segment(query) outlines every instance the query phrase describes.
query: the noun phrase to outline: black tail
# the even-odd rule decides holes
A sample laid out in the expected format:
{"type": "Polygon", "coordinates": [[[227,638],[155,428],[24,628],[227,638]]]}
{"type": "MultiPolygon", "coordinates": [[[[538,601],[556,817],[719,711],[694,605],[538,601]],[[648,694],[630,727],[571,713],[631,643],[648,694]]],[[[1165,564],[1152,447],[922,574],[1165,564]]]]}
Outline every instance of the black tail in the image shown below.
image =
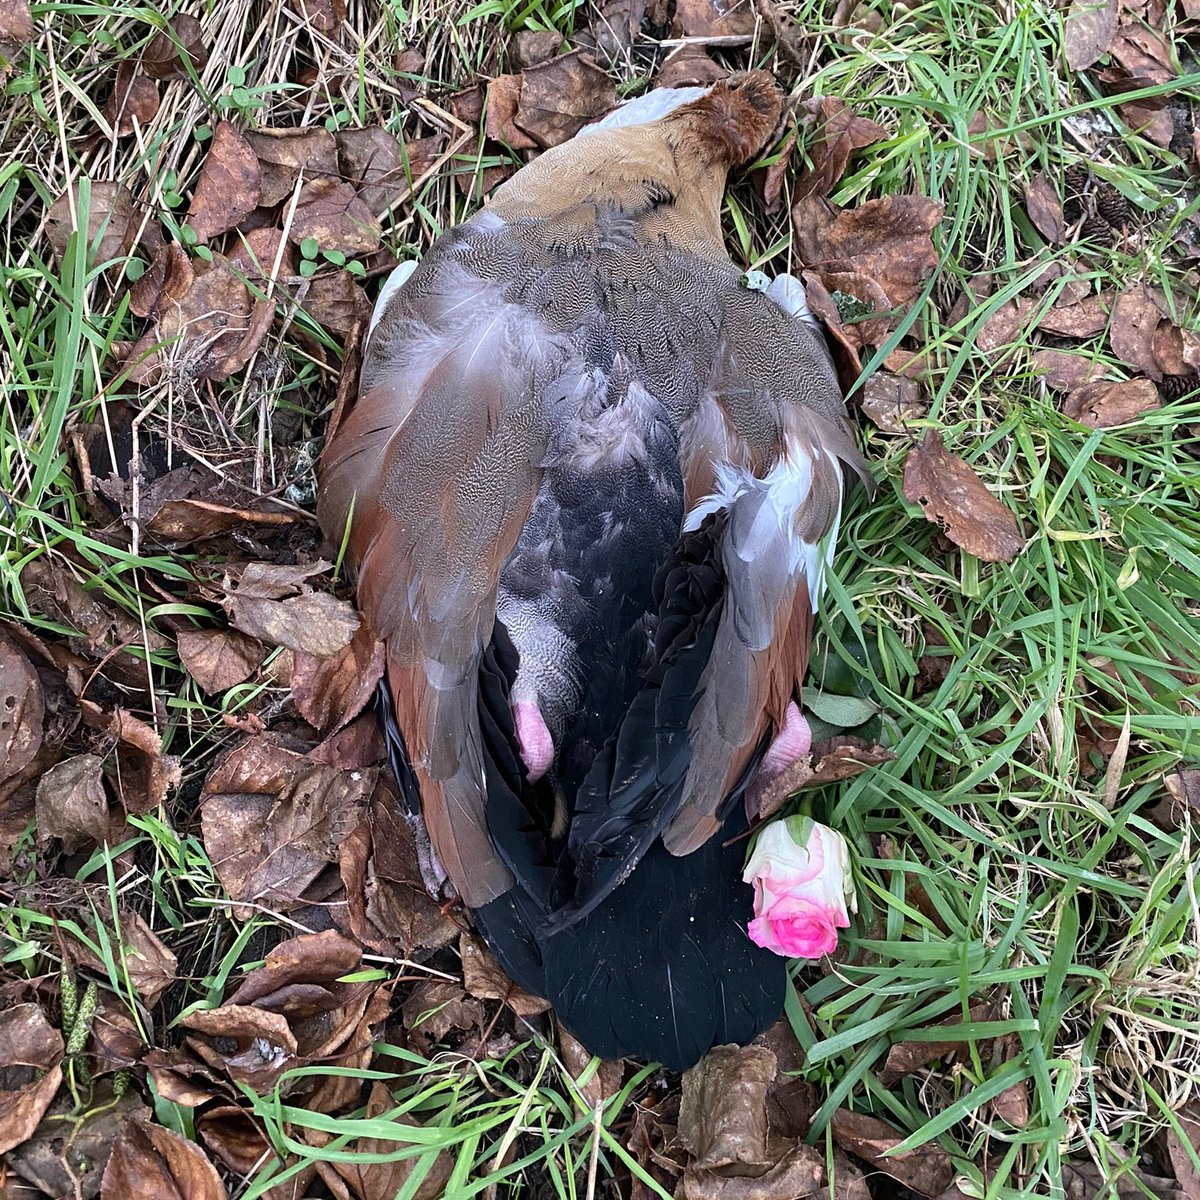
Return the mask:
{"type": "Polygon", "coordinates": [[[474,912],[476,922],[504,967],[519,985],[550,1000],[563,1023],[592,1052],[608,1058],[628,1056],[660,1062],[674,1070],[686,1070],[716,1044],[748,1042],[777,1019],[782,1009],[786,980],[785,960],[751,943],[745,928],[752,916],[752,891],[740,879],[745,844],[722,845],[715,838],[690,856],[674,857],[657,841],[627,878],[583,919],[550,936],[539,933],[549,913],[519,887],[474,912]]]}
{"type": "MultiPolygon", "coordinates": [[[[751,942],[746,928],[752,917],[752,891],[741,879],[746,825],[736,791],[722,834],[688,856],[671,856],[657,837],[631,836],[622,826],[612,840],[628,857],[612,854],[599,886],[589,878],[583,905],[551,835],[554,799],[545,781],[531,787],[516,752],[508,694],[518,658],[499,622],[481,672],[481,723],[484,734],[490,831],[518,882],[510,892],[474,912],[475,920],[505,969],[523,987],[550,1000],[564,1025],[592,1052],[609,1058],[628,1056],[658,1061],[677,1071],[688,1068],[716,1044],[747,1042],[775,1021],[782,1009],[786,983],[785,960],[751,942]]],[[[627,770],[626,746],[611,748],[596,761],[607,779],[597,789],[601,797],[637,791],[647,771],[660,777],[647,793],[647,806],[623,805],[633,824],[653,825],[674,770],[681,732],[685,757],[688,704],[667,704],[675,674],[692,674],[678,653],[665,653],[658,661],[672,669],[652,671],[642,698],[657,696],[644,730],[646,766],[627,770]],[[665,720],[665,709],[683,709],[665,720]]],[[[676,632],[659,646],[687,646],[706,657],[703,605],[677,619],[676,632]]]]}

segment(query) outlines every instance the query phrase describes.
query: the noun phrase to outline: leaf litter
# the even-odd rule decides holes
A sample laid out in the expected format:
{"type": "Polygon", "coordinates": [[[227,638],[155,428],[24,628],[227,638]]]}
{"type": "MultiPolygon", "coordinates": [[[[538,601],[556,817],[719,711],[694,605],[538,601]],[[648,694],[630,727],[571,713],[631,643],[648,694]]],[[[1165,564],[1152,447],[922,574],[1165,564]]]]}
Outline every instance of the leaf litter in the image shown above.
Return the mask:
{"type": "MultiPolygon", "coordinates": [[[[234,457],[256,460],[250,495],[212,494],[228,463],[149,470],[134,452],[87,477],[95,503],[117,517],[103,536],[124,547],[133,533],[173,552],[197,544],[226,563],[216,576],[154,580],[166,608],[206,605],[207,618],[171,614],[143,627],[102,594],[78,586],[79,567],[43,557],[25,569],[34,608],[76,633],[49,636],[47,658],[0,638],[0,690],[13,700],[0,724],[10,779],[47,760],[27,809],[43,854],[80,855],[129,833],[127,818],[199,791],[199,834],[224,892],[241,918],[266,910],[325,929],[279,941],[214,1004],[183,1016],[176,1040],[147,1047],[126,1009],[104,990],[86,1052],[103,1073],[137,1066],[167,1098],[193,1108],[199,1142],[224,1169],[247,1174],[272,1145],[237,1085],[264,1094],[307,1062],[370,1068],[373,1040],[391,1019],[423,1055],[450,1044],[469,1056],[515,1046],[514,1019],[553,1037],[543,1002],[514,988],[480,942],[424,893],[413,838],[385,768],[386,752],[370,704],[381,671],[380,648],[346,602],[332,595],[313,538],[304,544],[296,512],[277,500],[292,462],[262,452],[275,430],[259,428],[255,446],[242,430],[229,439],[234,457]],[[175,652],[193,684],[212,697],[256,693],[245,714],[227,713],[222,755],[184,776],[159,733],[162,710],[133,646],[159,656],[175,652]],[[361,966],[362,951],[455,965],[456,978],[425,977],[396,988],[343,980],[361,966]],[[48,707],[61,696],[76,716],[69,734],[48,707]]],[[[208,399],[276,362],[274,346],[299,312],[343,338],[370,316],[365,282],[394,263],[389,212],[412,182],[444,160],[453,125],[344,128],[261,124],[231,117],[213,122],[184,211],[194,241],[181,242],[120,178],[92,181],[86,231],[99,264],[132,250],[146,268],[127,293],[140,337],[118,349],[143,395],[165,387],[208,399]]],[[[833,1118],[830,1157],[804,1145],[817,1106],[794,1035],[786,1028],[754,1048],[718,1050],[675,1090],[647,1091],[629,1146],[655,1177],[689,1197],[867,1196],[865,1167],[931,1197],[953,1186],[949,1157],[931,1146],[895,1157],[902,1134],[880,1119],[842,1108],[833,1118]]],[[[892,131],[832,96],[803,101],[756,183],[768,208],[789,198],[797,253],[814,309],[827,322],[848,385],[909,315],[941,263],[942,205],[919,194],[863,202],[831,199],[861,152],[888,140],[892,131]]],[[[441,101],[497,161],[476,173],[451,170],[461,192],[478,197],[512,170],[504,146],[527,158],[566,139],[617,101],[610,65],[653,32],[693,40],[655,62],[659,81],[688,86],[725,75],[728,52],[762,35],[792,53],[796,31],[768,7],[700,0],[668,4],[608,4],[593,28],[566,40],[546,30],[517,34],[508,70],[480,86],[441,101]]],[[[1062,416],[1099,429],[1133,425],[1160,406],[1163,381],[1198,376],[1200,342],[1152,283],[1133,280],[1117,295],[1063,286],[1052,303],[1033,286],[977,331],[978,348],[1003,357],[1027,338],[1031,362],[1062,399],[1062,416]],[[1119,369],[1097,356],[1108,345],[1119,369]]],[[[81,1126],[104,1195],[225,1196],[224,1184],[199,1146],[168,1131],[126,1093],[113,1097],[113,1120],[81,1126]]],[[[907,453],[903,491],[964,550],[986,561],[1010,561],[1024,543],[1012,513],[933,429],[907,453]]],[[[206,69],[213,40],[199,20],[180,12],[107,79],[102,114],[118,139],[133,141],[184,81],[206,69]]],[[[1114,91],[1170,82],[1179,69],[1169,44],[1119,6],[1073,2],[1066,14],[1067,62],[1114,91]]],[[[1130,213],[1097,176],[1060,180],[1043,171],[1019,187],[1029,221],[1048,246],[1071,251],[1124,236],[1130,213]]],[[[919,322],[859,391],[862,412],[884,435],[915,438],[928,419],[919,322]]],[[[128,980],[147,1009],[162,1011],[179,983],[176,954],[139,912],[120,912],[128,980]]],[[[390,1114],[390,1090],[332,1078],[288,1082],[289,1100],[328,1113],[390,1114]]],[[[22,1081],[19,1063],[5,1126],[26,1147],[42,1147],[62,1071],[22,1081]]],[[[370,1200],[406,1185],[411,1163],[319,1164],[296,1178],[370,1200]]],[[[825,747],[787,791],[841,779],[890,759],[883,745],[847,737],[825,747]]],[[[973,116],[971,151],[999,163],[1027,143],[990,110],[973,116]]],[[[925,1071],[952,1046],[920,1041],[890,1048],[884,1079],[925,1071]]],[[[6,1009],[28,1022],[42,1069],[62,1054],[62,1039],[39,1003],[6,1009]]],[[[82,193],[77,184],[47,212],[46,240],[62,260],[82,193]]],[[[1122,120],[1160,140],[1175,121],[1155,99],[1121,104],[1122,120]]],[[[34,36],[27,5],[0,5],[0,55],[34,36]]],[[[598,1105],[620,1089],[624,1066],[604,1063],[581,1088],[586,1103],[598,1105]]],[[[991,1101],[993,1116],[1021,1128],[1028,1118],[1029,1094],[1017,1084],[991,1101]]],[[[346,11],[326,1],[302,6],[313,31],[337,39],[346,11]]],[[[560,1031],[559,1048],[572,1076],[584,1078],[590,1055],[560,1031]]],[[[451,1165],[440,1155],[415,1195],[440,1195],[451,1165]]],[[[1179,811],[1193,805],[1191,773],[1165,782],[1179,811]]],[[[420,49],[404,49],[396,68],[420,77],[428,68],[420,49]]],[[[52,1179],[46,1154],[20,1168],[24,1178],[52,1179]]],[[[101,979],[105,963],[74,948],[77,966],[101,979]]],[[[303,330],[305,351],[332,377],[318,343],[303,330]]],[[[1191,1181],[1175,1142],[1170,1160],[1183,1187],[1191,1181]]],[[[396,1143],[362,1138],[358,1150],[391,1152],[396,1143]]],[[[994,1066],[1021,1051],[996,1041],[994,1066]]],[[[328,1139],[311,1128],[301,1134],[315,1148],[328,1139]]],[[[408,103],[419,91],[395,79],[408,103]]]]}

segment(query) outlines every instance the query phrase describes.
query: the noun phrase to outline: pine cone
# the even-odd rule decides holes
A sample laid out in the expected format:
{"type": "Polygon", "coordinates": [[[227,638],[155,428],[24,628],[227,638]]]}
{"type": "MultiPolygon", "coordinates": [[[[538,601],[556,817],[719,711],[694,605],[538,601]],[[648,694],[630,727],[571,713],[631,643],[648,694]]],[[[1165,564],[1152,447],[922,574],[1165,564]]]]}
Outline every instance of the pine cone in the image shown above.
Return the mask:
{"type": "Polygon", "coordinates": [[[1096,191],[1096,213],[1115,229],[1122,229],[1129,223],[1130,211],[1128,200],[1110,184],[1104,183],[1096,191]]]}

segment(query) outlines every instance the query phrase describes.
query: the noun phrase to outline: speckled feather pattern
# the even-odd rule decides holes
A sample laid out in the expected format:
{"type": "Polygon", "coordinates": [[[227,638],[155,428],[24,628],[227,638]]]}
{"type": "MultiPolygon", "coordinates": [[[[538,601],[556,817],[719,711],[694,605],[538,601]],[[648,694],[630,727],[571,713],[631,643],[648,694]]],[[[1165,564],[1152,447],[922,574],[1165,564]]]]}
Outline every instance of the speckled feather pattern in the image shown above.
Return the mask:
{"type": "MultiPolygon", "coordinates": [[[[499,189],[484,212],[446,234],[383,299],[366,346],[358,401],[335,432],[322,462],[320,521],[335,542],[352,512],[348,550],[363,615],[386,641],[390,698],[433,846],[456,890],[481,918],[508,966],[587,1024],[600,1010],[569,964],[563,924],[575,922],[575,937],[638,937],[618,900],[661,890],[677,920],[693,926],[706,890],[675,855],[699,850],[720,828],[802,680],[820,571],[840,509],[845,467],[862,472],[824,341],[787,298],[749,289],[723,249],[718,215],[727,167],[755,152],[775,124],[779,100],[768,80],[751,75],[745,83],[717,86],[654,123],[598,130],[545,154],[499,189]],[[534,788],[505,750],[503,697],[539,706],[559,750],[556,764],[534,788]],[[672,568],[672,588],[690,588],[704,570],[708,597],[664,643],[657,631],[676,598],[662,592],[662,575],[692,511],[693,566],[672,568]],[[503,636],[512,671],[485,668],[490,645],[503,636]]],[[[729,914],[705,917],[695,953],[646,971],[681,971],[702,992],[720,953],[753,972],[729,914]]],[[[677,1058],[720,1029],[742,1035],[765,1010],[731,980],[721,1002],[757,1015],[733,1027],[693,1014],[696,1035],[676,1044],[677,1058]]],[[[678,1030],[683,994],[665,975],[657,983],[670,1009],[660,1028],[678,1030]]],[[[695,869],[733,871],[728,852],[705,851],[695,869]]],[[[630,985],[614,962],[597,967],[617,992],[630,985]]],[[[728,910],[742,902],[724,881],[714,891],[728,910]]]]}

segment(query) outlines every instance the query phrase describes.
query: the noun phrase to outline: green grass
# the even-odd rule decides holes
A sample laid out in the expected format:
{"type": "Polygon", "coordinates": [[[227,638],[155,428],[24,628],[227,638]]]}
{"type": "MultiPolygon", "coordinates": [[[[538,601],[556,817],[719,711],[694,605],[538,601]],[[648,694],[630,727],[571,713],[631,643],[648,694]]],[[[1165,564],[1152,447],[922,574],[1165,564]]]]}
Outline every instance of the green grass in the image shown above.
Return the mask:
{"type": "MultiPolygon", "coordinates": [[[[1200,404],[1194,392],[1125,428],[1092,432],[1065,418],[1032,369],[1030,335],[991,361],[973,344],[982,322],[1056,259],[1103,289],[1145,277],[1166,292],[1184,324],[1194,321],[1194,281],[1178,243],[1200,208],[1185,162],[1122,129],[1112,99],[1062,65],[1062,13],[1042,4],[935,0],[908,8],[867,0],[879,32],[834,28],[831,3],[806,0],[782,5],[817,50],[802,93],[837,96],[887,128],[888,138],[856,156],[832,198],[843,205],[912,190],[944,201],[939,271],[868,371],[908,334],[930,358],[927,423],[937,427],[1020,519],[1028,546],[1011,565],[987,565],[951,549],[901,492],[909,439],[862,428],[880,490],[853,502],[817,647],[841,685],[879,706],[896,760],[816,796],[816,813],[852,838],[863,909],[833,972],[800,970],[788,1012],[821,1100],[809,1140],[825,1148],[829,1116],[841,1105],[883,1116],[914,1146],[935,1143],[952,1156],[966,1194],[997,1200],[1060,1194],[1065,1160],[1104,1163],[1111,1189],[1194,1093],[1200,1072],[1200,927],[1194,830],[1153,820],[1165,773],[1200,760],[1200,404]],[[1134,204],[1129,238],[1111,245],[1047,247],[1024,215],[1020,186],[1040,170],[1054,181],[1082,161],[1134,204]],[[885,1086],[879,1076],[890,1045],[929,1038],[962,1042],[958,1055],[885,1086]],[[1015,1083],[1027,1087],[1030,1117],[1023,1130],[996,1118],[989,1102],[1015,1083]],[[948,315],[963,284],[988,272],[994,288],[952,323],[948,315]],[[1129,736],[1109,759],[1080,743],[1082,729],[1118,734],[1129,736]],[[1101,115],[1117,125],[1110,136],[1090,134],[1081,119],[1101,115]],[[1006,1064],[991,1061],[995,1038],[1014,1038],[1006,1064]],[[995,163],[979,153],[995,137],[1009,144],[995,163]],[[967,128],[981,110],[993,120],[986,136],[967,128]],[[968,1018],[981,999],[993,1005],[986,1021],[968,1018]]],[[[268,346],[274,391],[238,376],[211,395],[132,388],[113,368],[115,345],[139,335],[117,264],[98,263],[78,237],[56,264],[44,236],[44,211],[73,180],[86,211],[89,179],[119,178],[151,199],[156,220],[178,237],[199,161],[193,132],[218,110],[264,124],[405,125],[388,59],[398,45],[425,51],[421,81],[436,101],[500,68],[487,50],[506,28],[581,29],[590,17],[576,4],[399,5],[351,4],[348,54],[331,58],[264,3],[228,6],[198,93],[179,88],[142,137],[88,147],[113,59],[133,57],[173,10],[131,5],[35,4],[42,40],[15,62],[0,123],[0,222],[6,249],[0,273],[0,572],[6,612],[50,641],[73,632],[29,607],[19,574],[32,559],[49,556],[144,629],[169,634],[183,621],[220,622],[220,609],[194,585],[208,570],[191,552],[148,554],[87,507],[72,471],[68,434],[81,422],[106,419],[102,398],[130,397],[157,430],[209,403],[238,415],[228,455],[256,446],[263,412],[286,411],[302,435],[269,447],[262,477],[303,483],[298,442],[320,435],[336,379],[312,347],[340,344],[284,300],[268,346]],[[326,94],[280,89],[293,58],[321,57],[344,68],[326,94]]],[[[84,941],[105,967],[96,980],[141,1021],[122,963],[120,912],[139,911],[187,966],[155,1017],[157,1036],[189,1007],[218,1004],[256,959],[250,944],[273,918],[234,919],[199,837],[194,798],[215,754],[240,736],[227,718],[282,714],[288,693],[264,674],[219,698],[205,697],[180,669],[175,651],[125,646],[145,668],[146,690],[126,698],[182,758],[184,786],[162,809],[133,818],[128,839],[55,879],[27,830],[0,915],[0,958],[10,979],[60,972],[63,935],[84,941]],[[55,900],[39,906],[15,889],[33,887],[55,900]]],[[[287,1104],[286,1088],[242,1099],[280,1158],[230,1189],[247,1200],[306,1163],[354,1154],[357,1139],[378,1139],[372,1155],[413,1160],[404,1196],[443,1161],[452,1172],[446,1195],[614,1194],[613,1174],[630,1172],[663,1196],[624,1146],[633,1111],[655,1077],[639,1071],[593,1116],[549,1046],[525,1042],[496,1058],[419,1054],[386,1040],[362,1080],[386,1084],[395,1109],[327,1118],[287,1104]]],[[[506,160],[473,139],[385,225],[385,244],[407,257],[476,203],[456,184],[506,160]]],[[[730,250],[747,268],[795,268],[787,210],[768,216],[744,179],[729,193],[730,250]]],[[[796,69],[763,44],[728,58],[766,64],[797,88],[796,69]]],[[[194,1137],[194,1113],[159,1098],[158,1119],[194,1137]]],[[[1126,374],[1100,334],[1081,348],[1115,375],[1126,374]]],[[[1200,74],[1154,89],[1193,102],[1200,74]]],[[[621,66],[623,92],[645,85],[643,67],[621,66]]]]}

